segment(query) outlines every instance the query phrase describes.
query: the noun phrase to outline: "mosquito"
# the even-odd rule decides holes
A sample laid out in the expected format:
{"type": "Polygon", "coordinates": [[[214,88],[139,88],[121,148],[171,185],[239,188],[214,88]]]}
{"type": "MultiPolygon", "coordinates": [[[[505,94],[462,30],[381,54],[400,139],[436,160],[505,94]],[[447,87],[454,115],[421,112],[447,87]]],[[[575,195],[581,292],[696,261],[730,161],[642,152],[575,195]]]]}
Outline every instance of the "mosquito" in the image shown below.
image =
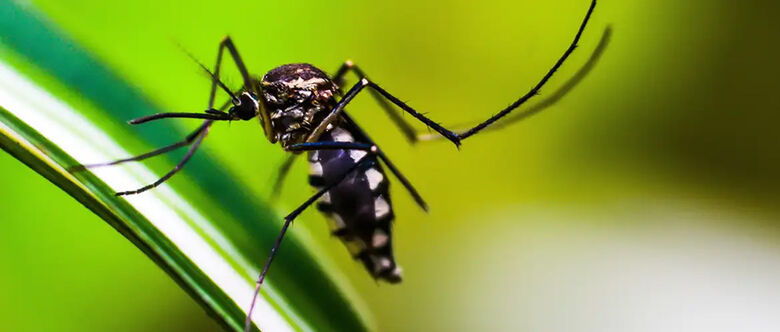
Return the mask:
{"type": "MultiPolygon", "coordinates": [[[[432,138],[418,133],[401,116],[395,107],[399,108],[458,147],[466,139],[489,127],[536,95],[575,49],[596,5],[593,0],[572,42],[553,66],[531,90],[485,121],[465,130],[455,131],[447,129],[397,98],[373,81],[353,61],[345,61],[332,77],[312,65],[304,63],[288,64],[274,68],[258,79],[251,75],[230,37],[225,37],[219,45],[216,64],[213,71],[198,63],[210,76],[212,81],[207,110],[202,113],[158,113],[129,121],[134,125],[167,118],[187,118],[204,119],[203,123],[181,141],[140,155],[107,163],[83,165],[78,169],[99,167],[146,159],[189,145],[189,150],[173,169],[154,182],[135,190],[116,192],[117,196],[138,194],[158,186],[173,176],[188,162],[205,138],[214,122],[259,119],[266,138],[273,144],[278,142],[285,151],[291,153],[281,168],[274,190],[278,190],[295,157],[307,152],[309,165],[309,183],[318,191],[285,217],[281,230],[259,275],[251,304],[247,312],[245,330],[250,331],[252,324],[251,316],[263,281],[289,227],[299,214],[316,202],[316,208],[328,218],[332,233],[343,242],[352,256],[362,264],[375,279],[397,284],[402,278],[401,268],[396,263],[393,252],[391,223],[394,218],[386,170],[393,174],[422,210],[427,211],[428,206],[418,192],[385,153],[347,113],[344,108],[362,91],[368,90],[410,143],[432,138]],[[225,49],[229,53],[243,80],[243,87],[235,93],[219,79],[225,49]],[[346,75],[351,72],[358,76],[360,80],[344,93],[341,88],[346,75]],[[217,90],[223,90],[231,99],[221,107],[214,108],[217,90]]],[[[555,98],[560,98],[577,81],[570,81],[555,98]]],[[[535,113],[558,99],[548,98],[548,104],[536,108],[535,113]]],[[[608,28],[601,41],[604,46],[610,32],[608,28]]],[[[531,114],[527,112],[518,114],[517,120],[531,114]]],[[[584,76],[582,69],[577,76],[584,76]]]]}

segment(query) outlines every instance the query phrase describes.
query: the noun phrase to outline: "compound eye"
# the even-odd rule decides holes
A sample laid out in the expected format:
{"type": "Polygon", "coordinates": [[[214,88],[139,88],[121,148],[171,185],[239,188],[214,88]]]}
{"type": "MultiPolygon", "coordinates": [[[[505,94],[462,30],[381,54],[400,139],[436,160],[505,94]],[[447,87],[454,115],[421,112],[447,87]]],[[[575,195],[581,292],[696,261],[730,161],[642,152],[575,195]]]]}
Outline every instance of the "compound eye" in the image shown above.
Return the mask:
{"type": "Polygon", "coordinates": [[[259,110],[259,105],[256,98],[254,98],[250,93],[245,92],[238,97],[240,102],[239,104],[231,108],[231,113],[235,114],[239,118],[243,120],[247,120],[251,119],[257,115],[259,110]]]}

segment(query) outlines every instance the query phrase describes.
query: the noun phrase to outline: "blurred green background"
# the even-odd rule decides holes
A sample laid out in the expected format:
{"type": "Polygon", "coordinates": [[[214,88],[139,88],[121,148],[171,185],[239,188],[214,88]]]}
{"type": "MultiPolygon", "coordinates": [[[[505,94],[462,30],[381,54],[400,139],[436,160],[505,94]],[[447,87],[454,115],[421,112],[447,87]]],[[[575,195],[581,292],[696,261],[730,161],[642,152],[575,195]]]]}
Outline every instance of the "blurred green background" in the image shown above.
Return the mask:
{"type": "MultiPolygon", "coordinates": [[[[415,184],[432,208],[428,215],[417,209],[397,183],[394,187],[396,255],[406,274],[399,286],[377,285],[328,232],[323,218],[311,210],[292,228],[308,228],[367,301],[381,330],[605,330],[772,330],[780,327],[780,249],[777,200],[780,196],[780,149],[777,47],[779,40],[778,4],[761,1],[661,1],[601,1],[577,51],[542,93],[551,92],[575,72],[588,57],[608,24],[614,27],[613,41],[592,73],[562,101],[541,114],[503,130],[474,136],[458,151],[445,141],[408,146],[369,97],[359,97],[350,108],[353,115],[415,184]]],[[[393,2],[322,2],[196,1],[161,3],[154,1],[33,1],[19,3],[39,13],[158,104],[171,111],[199,111],[205,107],[209,83],[175,44],[179,44],[207,64],[214,62],[218,42],[226,33],[232,36],[251,70],[258,75],[282,63],[309,62],[331,73],[349,57],[385,88],[447,126],[481,121],[526,92],[548,69],[571,40],[589,1],[393,2]]],[[[184,292],[129,242],[65,194],[6,154],[0,154],[0,309],[1,331],[74,331],[213,330],[218,328],[184,292]]],[[[257,123],[216,125],[200,153],[210,154],[263,198],[284,155],[278,146],[267,144],[257,123]]],[[[304,163],[296,163],[278,203],[280,212],[294,208],[310,194],[304,163]]],[[[230,68],[225,81],[237,85],[240,77],[230,68]]],[[[182,136],[197,124],[179,121],[182,136]]],[[[157,162],[153,169],[162,173],[171,163],[157,162]]],[[[171,181],[191,181],[184,175],[171,181]]]]}

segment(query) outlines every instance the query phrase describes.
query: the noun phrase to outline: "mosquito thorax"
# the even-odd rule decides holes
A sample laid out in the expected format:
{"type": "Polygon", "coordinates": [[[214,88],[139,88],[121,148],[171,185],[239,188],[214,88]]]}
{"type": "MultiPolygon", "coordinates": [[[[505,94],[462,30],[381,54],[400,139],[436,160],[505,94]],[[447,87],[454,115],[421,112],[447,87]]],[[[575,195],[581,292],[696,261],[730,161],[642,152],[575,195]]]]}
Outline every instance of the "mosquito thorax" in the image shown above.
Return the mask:
{"type": "Polygon", "coordinates": [[[336,86],[324,72],[309,64],[288,64],[273,69],[263,76],[262,83],[263,97],[270,121],[273,134],[283,147],[304,142],[308,135],[322,120],[335,103],[333,97],[338,91],[336,86]]]}

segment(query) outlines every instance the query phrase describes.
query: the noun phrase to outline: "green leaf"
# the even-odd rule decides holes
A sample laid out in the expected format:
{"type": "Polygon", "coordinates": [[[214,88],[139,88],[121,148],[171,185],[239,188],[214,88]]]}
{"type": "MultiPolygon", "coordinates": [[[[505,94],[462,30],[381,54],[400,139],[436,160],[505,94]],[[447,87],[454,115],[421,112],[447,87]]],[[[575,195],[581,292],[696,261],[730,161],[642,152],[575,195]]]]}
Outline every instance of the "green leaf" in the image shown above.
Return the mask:
{"type": "MultiPolygon", "coordinates": [[[[0,4],[0,35],[4,36],[0,49],[0,98],[0,147],[52,182],[102,218],[151,258],[227,329],[242,330],[245,311],[251,299],[255,279],[281,226],[281,220],[269,205],[256,197],[205,153],[199,152],[178,177],[188,177],[193,184],[163,185],[149,192],[125,198],[113,196],[117,190],[132,189],[155,180],[160,176],[141,164],[102,168],[84,172],[70,173],[66,169],[77,164],[113,160],[131,155],[123,146],[159,146],[179,139],[176,128],[167,123],[154,124],[137,131],[129,131],[118,125],[130,117],[162,111],[145,97],[36,14],[8,2],[0,4]]],[[[370,329],[366,312],[351,289],[305,237],[293,231],[286,240],[265,284],[253,319],[264,330],[321,330],[356,331],[370,329]]]]}

